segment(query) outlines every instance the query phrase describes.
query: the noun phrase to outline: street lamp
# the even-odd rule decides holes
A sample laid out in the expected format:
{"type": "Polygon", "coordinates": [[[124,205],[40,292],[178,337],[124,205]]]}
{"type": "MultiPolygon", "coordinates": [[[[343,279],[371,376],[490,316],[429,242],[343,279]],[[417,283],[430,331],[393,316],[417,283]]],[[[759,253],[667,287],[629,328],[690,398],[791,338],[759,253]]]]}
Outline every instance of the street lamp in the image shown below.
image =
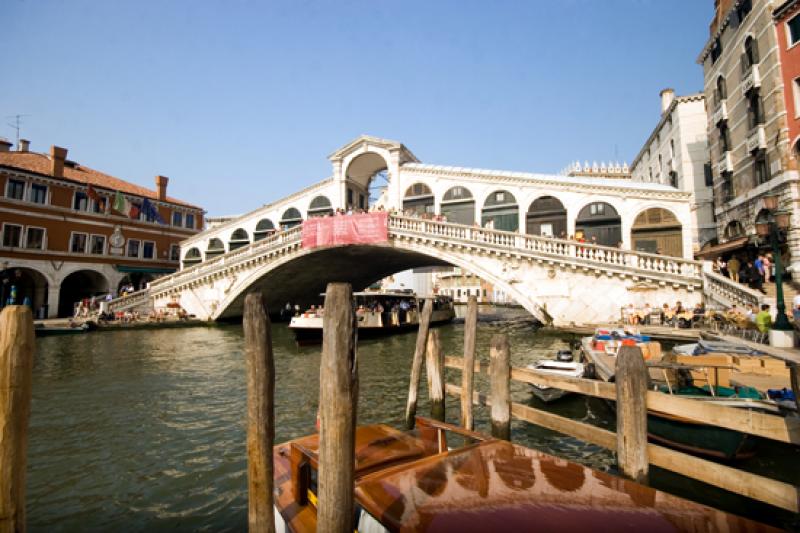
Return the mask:
{"type": "Polygon", "coordinates": [[[770,238],[773,254],[775,269],[775,274],[777,309],[776,320],[771,328],[776,331],[790,331],[794,330],[785,312],[785,306],[782,282],[783,271],[779,246],[779,231],[788,229],[792,212],[778,209],[778,196],[768,196],[763,198],[764,207],[767,212],[767,217],[756,222],[756,230],[759,236],[770,238]]]}

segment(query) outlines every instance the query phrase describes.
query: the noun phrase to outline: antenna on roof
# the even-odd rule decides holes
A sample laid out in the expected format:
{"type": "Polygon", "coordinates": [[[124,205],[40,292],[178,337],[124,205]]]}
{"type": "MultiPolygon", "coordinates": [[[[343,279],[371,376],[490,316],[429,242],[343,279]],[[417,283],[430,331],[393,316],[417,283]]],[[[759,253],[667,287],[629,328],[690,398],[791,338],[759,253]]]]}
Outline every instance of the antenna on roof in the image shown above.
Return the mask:
{"type": "Polygon", "coordinates": [[[10,122],[7,125],[15,129],[16,133],[16,145],[18,148],[20,139],[21,121],[22,117],[31,116],[28,114],[18,114],[14,115],[6,116],[7,119],[14,119],[14,123],[10,122]]]}

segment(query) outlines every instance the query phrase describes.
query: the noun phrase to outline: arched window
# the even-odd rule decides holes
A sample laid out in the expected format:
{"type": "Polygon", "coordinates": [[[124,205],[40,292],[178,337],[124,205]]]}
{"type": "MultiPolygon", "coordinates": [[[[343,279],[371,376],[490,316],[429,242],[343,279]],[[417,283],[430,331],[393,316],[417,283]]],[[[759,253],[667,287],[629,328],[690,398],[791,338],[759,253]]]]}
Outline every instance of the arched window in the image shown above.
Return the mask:
{"type": "Polygon", "coordinates": [[[435,205],[433,193],[429,187],[423,183],[415,183],[409,187],[406,191],[403,202],[403,210],[405,214],[418,215],[433,214],[435,205]]]}
{"type": "Polygon", "coordinates": [[[491,193],[485,201],[481,219],[481,225],[485,227],[488,225],[498,230],[511,231],[517,231],[519,228],[519,207],[513,194],[504,190],[491,193]]]}
{"type": "Polygon", "coordinates": [[[529,207],[526,217],[526,234],[566,238],[567,220],[567,212],[560,200],[552,196],[543,196],[533,201],[529,207]]]}
{"type": "Polygon", "coordinates": [[[583,237],[586,242],[594,243],[607,246],[617,246],[621,240],[621,219],[614,207],[607,203],[603,202],[594,202],[585,206],[581,209],[576,220],[576,237],[583,237]]]}
{"type": "Polygon", "coordinates": [[[254,241],[261,240],[265,238],[269,235],[275,232],[275,227],[273,223],[270,219],[261,219],[257,224],[254,233],[254,241]]]}
{"type": "Polygon", "coordinates": [[[682,226],[678,219],[671,211],[661,208],[650,208],[640,213],[635,220],[631,232],[631,239],[634,250],[652,253],[657,253],[679,257],[683,256],[682,237],[682,226]]]}
{"type": "Polygon", "coordinates": [[[308,211],[308,218],[331,215],[334,214],[330,200],[325,196],[316,196],[310,203],[308,211]]]}
{"type": "Polygon", "coordinates": [[[744,47],[744,54],[742,59],[743,65],[743,70],[746,71],[750,69],[754,65],[759,63],[759,55],[757,41],[752,36],[748,36],[745,40],[744,47]]]}
{"type": "Polygon", "coordinates": [[[293,207],[289,207],[284,213],[281,219],[280,224],[282,229],[287,229],[299,225],[302,221],[302,217],[300,211],[293,207]]]}
{"type": "Polygon", "coordinates": [[[205,255],[207,260],[211,258],[225,253],[225,249],[223,241],[217,238],[211,238],[209,242],[205,255]]]}
{"type": "Polygon", "coordinates": [[[250,241],[248,233],[242,228],[237,228],[232,234],[229,243],[229,250],[234,250],[248,245],[250,241]]]}
{"type": "Polygon", "coordinates": [[[735,220],[728,223],[723,233],[726,240],[732,239],[745,236],[745,229],[741,222],[735,220]]]}
{"type": "Polygon", "coordinates": [[[198,263],[202,261],[202,255],[199,249],[195,247],[188,249],[185,256],[183,262],[185,267],[187,266],[198,263]]]}
{"type": "Polygon", "coordinates": [[[441,204],[441,214],[446,217],[446,221],[460,224],[471,225],[475,223],[475,201],[471,193],[466,187],[460,186],[456,186],[447,190],[443,197],[441,204]]]}

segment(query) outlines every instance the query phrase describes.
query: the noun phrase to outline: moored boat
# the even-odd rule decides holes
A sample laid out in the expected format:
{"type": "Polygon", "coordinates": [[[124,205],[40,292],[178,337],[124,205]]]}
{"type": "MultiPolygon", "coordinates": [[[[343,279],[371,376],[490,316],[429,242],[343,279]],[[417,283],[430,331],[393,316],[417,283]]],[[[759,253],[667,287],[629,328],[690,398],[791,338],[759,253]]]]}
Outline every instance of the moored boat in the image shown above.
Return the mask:
{"type": "MultiPolygon", "coordinates": [[[[659,491],[649,487],[534,450],[435,421],[418,418],[416,431],[403,432],[385,425],[360,426],[355,433],[355,524],[357,531],[374,533],[392,531],[464,532],[507,531],[696,531],[770,531],[771,527],[659,491]]],[[[275,446],[273,450],[276,531],[310,532],[317,530],[319,435],[315,434],[275,446]]]]}
{"type": "MultiPolygon", "coordinates": [[[[434,303],[431,318],[431,326],[451,322],[456,317],[452,299],[447,296],[439,295],[427,298],[419,297],[412,292],[392,291],[366,291],[353,293],[355,303],[359,338],[392,334],[415,329],[419,323],[419,311],[424,300],[429,299],[434,303]]],[[[324,307],[312,306],[310,309],[292,318],[289,325],[298,343],[320,342],[322,336],[324,307]]]]}
{"type": "MultiPolygon", "coordinates": [[[[564,377],[575,378],[581,378],[584,374],[584,366],[582,363],[573,361],[572,353],[568,350],[563,350],[558,352],[556,359],[542,359],[527,366],[528,369],[535,370],[542,373],[564,377]]],[[[568,391],[544,385],[536,384],[531,384],[532,391],[535,396],[544,402],[548,403],[561,398],[569,393],[568,391]]]]}

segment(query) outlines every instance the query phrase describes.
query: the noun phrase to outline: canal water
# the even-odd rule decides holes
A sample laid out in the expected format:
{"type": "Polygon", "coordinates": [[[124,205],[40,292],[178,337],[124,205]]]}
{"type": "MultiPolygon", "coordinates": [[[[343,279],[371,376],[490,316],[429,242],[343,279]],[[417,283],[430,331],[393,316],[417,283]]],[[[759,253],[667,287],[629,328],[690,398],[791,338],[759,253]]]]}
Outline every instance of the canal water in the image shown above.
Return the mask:
{"type": "MultiPolygon", "coordinates": [[[[245,432],[246,392],[241,325],[178,329],[100,332],[81,335],[37,339],[28,461],[28,522],[30,531],[246,531],[247,515],[245,432]]],[[[385,422],[399,426],[403,418],[415,333],[360,342],[358,353],[360,385],[358,423],[385,422]]],[[[320,346],[297,347],[285,325],[277,324],[272,328],[277,377],[276,398],[277,443],[313,432],[318,398],[320,346]]],[[[778,525],[797,527],[797,518],[656,469],[650,483],[661,489],[778,525]]],[[[486,359],[492,333],[507,332],[512,348],[512,363],[519,367],[568,347],[565,339],[537,333],[530,323],[517,321],[481,322],[478,332],[478,354],[486,359]]],[[[512,440],[604,470],[614,470],[611,452],[515,420],[512,440]]],[[[745,468],[796,483],[800,476],[800,454],[797,449],[763,443],[761,457],[744,464],[745,468]]],[[[613,416],[603,402],[574,396],[553,405],[550,409],[566,416],[613,428],[613,416]]],[[[456,323],[439,328],[445,354],[461,354],[464,325],[456,323]]],[[[514,401],[542,407],[523,384],[512,383],[514,401]]],[[[477,429],[489,432],[487,411],[477,409],[477,429]]],[[[447,421],[458,422],[458,404],[448,397],[447,421]]],[[[489,390],[484,377],[476,376],[478,390],[489,390]]],[[[420,415],[428,411],[423,382],[420,415]]],[[[458,382],[458,372],[448,371],[449,381],[458,382]]]]}

